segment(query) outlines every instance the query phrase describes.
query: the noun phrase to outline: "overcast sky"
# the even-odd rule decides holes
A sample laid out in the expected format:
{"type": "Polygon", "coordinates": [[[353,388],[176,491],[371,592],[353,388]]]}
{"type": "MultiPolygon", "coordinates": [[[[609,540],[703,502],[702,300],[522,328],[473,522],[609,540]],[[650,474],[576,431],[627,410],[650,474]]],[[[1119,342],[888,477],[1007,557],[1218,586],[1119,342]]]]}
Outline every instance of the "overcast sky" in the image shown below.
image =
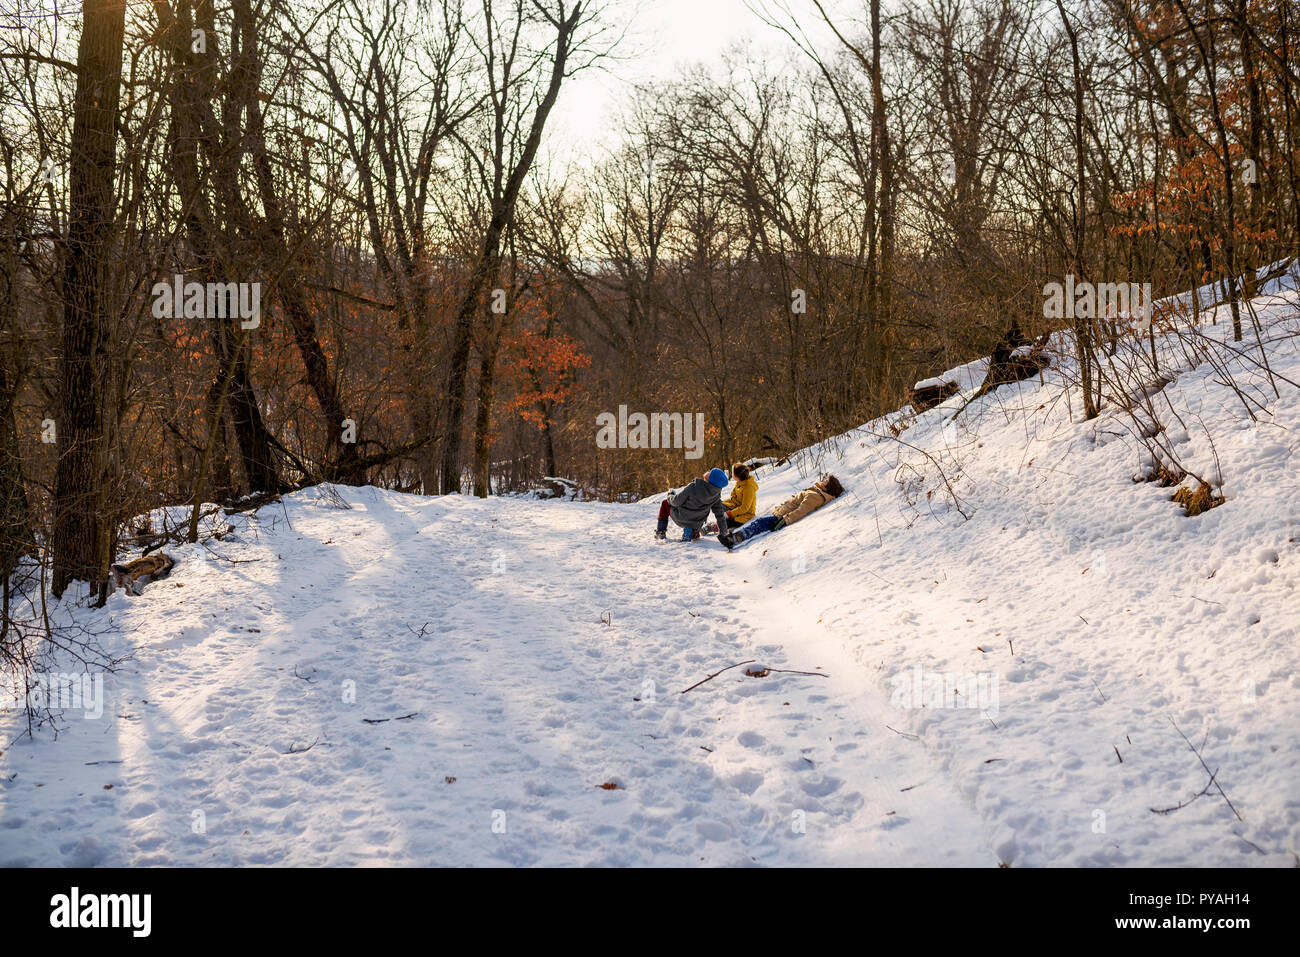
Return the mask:
{"type": "MultiPolygon", "coordinates": [[[[671,78],[683,67],[699,63],[717,64],[726,48],[747,39],[760,49],[775,51],[787,48],[787,38],[765,23],[746,6],[746,0],[608,0],[612,21],[630,26],[621,50],[631,58],[609,63],[607,71],[589,70],[577,75],[563,88],[553,114],[552,134],[581,150],[597,146],[606,134],[608,113],[620,103],[632,83],[671,78]]],[[[826,28],[815,30],[815,11],[800,17],[807,32],[830,50],[826,28]]],[[[828,9],[842,8],[857,16],[862,5],[844,0],[823,1],[828,9]]],[[[811,0],[786,0],[790,9],[799,12],[813,11],[811,0]]],[[[553,140],[552,149],[561,146],[553,140]]]]}

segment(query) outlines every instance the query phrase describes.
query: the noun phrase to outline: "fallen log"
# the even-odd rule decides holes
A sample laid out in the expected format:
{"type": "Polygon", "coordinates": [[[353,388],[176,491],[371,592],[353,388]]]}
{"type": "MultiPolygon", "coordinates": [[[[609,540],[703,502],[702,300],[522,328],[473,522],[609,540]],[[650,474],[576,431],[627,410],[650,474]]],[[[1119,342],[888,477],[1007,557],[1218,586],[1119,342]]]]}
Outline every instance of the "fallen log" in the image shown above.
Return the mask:
{"type": "Polygon", "coordinates": [[[925,380],[917,383],[908,392],[907,398],[915,413],[920,413],[936,406],[958,392],[958,384],[950,381],[932,380],[925,380]]]}
{"type": "Polygon", "coordinates": [[[1051,333],[1045,333],[1030,345],[1020,334],[1018,324],[1013,321],[1011,326],[999,341],[993,352],[985,378],[980,386],[947,421],[952,422],[974,401],[1002,385],[1032,378],[1050,365],[1050,358],[1045,352],[1051,333]]]}
{"type": "Polygon", "coordinates": [[[1036,345],[1027,352],[1018,351],[1009,355],[1000,362],[991,362],[985,379],[978,394],[982,395],[998,386],[1034,377],[1049,365],[1049,360],[1042,352],[1040,347],[1036,345]]]}

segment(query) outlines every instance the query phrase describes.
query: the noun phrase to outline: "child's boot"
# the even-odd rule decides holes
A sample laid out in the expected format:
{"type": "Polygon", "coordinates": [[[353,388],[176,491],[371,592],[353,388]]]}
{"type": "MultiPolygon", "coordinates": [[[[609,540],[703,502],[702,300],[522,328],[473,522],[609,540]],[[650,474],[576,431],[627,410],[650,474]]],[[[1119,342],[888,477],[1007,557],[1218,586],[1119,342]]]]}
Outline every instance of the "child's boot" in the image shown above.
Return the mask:
{"type": "Polygon", "coordinates": [[[665,539],[669,522],[671,506],[669,500],[665,499],[662,503],[657,517],[656,534],[656,539],[665,539]]]}

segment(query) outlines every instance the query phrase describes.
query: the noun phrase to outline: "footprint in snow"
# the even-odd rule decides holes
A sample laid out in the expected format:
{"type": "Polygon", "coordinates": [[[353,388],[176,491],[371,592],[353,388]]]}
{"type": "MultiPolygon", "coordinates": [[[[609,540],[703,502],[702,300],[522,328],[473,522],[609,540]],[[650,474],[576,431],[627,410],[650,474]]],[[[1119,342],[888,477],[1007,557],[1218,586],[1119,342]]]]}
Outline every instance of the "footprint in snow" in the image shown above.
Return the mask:
{"type": "Polygon", "coordinates": [[[827,796],[839,789],[843,782],[838,778],[827,776],[804,782],[801,785],[802,789],[807,795],[818,798],[827,796]]]}
{"type": "Polygon", "coordinates": [[[746,770],[731,776],[728,782],[743,794],[752,795],[764,782],[764,774],[755,770],[746,770]]]}

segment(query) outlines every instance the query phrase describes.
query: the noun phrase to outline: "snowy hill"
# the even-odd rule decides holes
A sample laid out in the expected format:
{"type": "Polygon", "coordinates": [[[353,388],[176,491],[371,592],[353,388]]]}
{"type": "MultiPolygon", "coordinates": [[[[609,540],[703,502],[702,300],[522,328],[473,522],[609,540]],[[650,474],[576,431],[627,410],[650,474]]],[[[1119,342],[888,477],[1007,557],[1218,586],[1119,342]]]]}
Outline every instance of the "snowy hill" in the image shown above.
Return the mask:
{"type": "MultiPolygon", "coordinates": [[[[1300,848],[1300,388],[1300,298],[1288,282],[1257,302],[1276,398],[1252,337],[1168,370],[1156,432],[1189,474],[1208,476],[1224,504],[1187,518],[1167,487],[1144,480],[1154,466],[1127,416],[1113,403],[1083,422],[1067,354],[1038,378],[1002,387],[962,409],[981,376],[965,375],[962,393],[917,416],[906,409],[758,473],[760,513],[829,470],[848,491],[805,521],[727,552],[714,541],[652,543],[654,506],[518,499],[425,498],[367,488],[302,491],[254,514],[230,516],[232,535],[172,550],[178,568],[135,599],[118,592],[103,610],[56,607],[129,660],[105,679],[102,718],[67,710],[60,728],[25,737],[21,708],[0,716],[0,864],[490,864],[1295,865],[1300,848]],[[772,671],[758,678],[730,666],[750,659],[772,671]],[[1224,385],[1226,368],[1246,398],[1224,385]]],[[[1228,335],[1227,308],[1204,331],[1216,342],[1228,335]]]]}

